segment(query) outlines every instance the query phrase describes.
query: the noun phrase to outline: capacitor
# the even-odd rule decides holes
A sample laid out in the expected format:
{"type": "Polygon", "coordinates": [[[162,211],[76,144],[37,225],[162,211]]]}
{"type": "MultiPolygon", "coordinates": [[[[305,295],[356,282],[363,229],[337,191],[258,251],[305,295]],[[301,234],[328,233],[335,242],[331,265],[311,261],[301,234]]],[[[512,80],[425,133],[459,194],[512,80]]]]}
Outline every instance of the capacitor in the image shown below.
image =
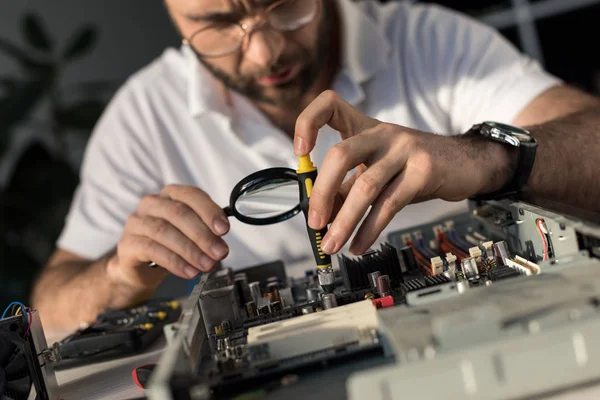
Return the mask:
{"type": "Polygon", "coordinates": [[[221,322],[221,326],[223,333],[224,334],[225,334],[231,331],[231,325],[229,320],[225,320],[221,322]]]}
{"type": "Polygon", "coordinates": [[[256,304],[254,301],[250,301],[245,304],[246,311],[249,318],[254,317],[258,315],[258,312],[256,304]]]}
{"type": "Polygon", "coordinates": [[[307,288],[306,291],[306,297],[308,302],[313,302],[318,300],[319,296],[319,290],[315,288],[307,288]]]}
{"type": "Polygon", "coordinates": [[[269,304],[266,304],[258,307],[258,311],[259,315],[271,314],[270,313],[270,309],[269,304]]]}
{"type": "Polygon", "coordinates": [[[369,283],[371,288],[376,288],[376,286],[377,278],[381,276],[381,272],[379,271],[374,271],[376,272],[369,273],[368,276],[369,283]]]}
{"type": "Polygon", "coordinates": [[[225,349],[230,348],[231,346],[230,338],[228,337],[227,337],[223,339],[223,341],[225,349]]]}
{"type": "Polygon", "coordinates": [[[508,247],[508,245],[506,241],[501,241],[493,244],[493,252],[497,262],[497,264],[506,265],[506,260],[512,258],[512,256],[508,247]]]}
{"type": "Polygon", "coordinates": [[[329,309],[333,308],[337,306],[337,302],[336,295],[333,293],[327,293],[322,295],[322,301],[324,309],[329,309]]]}
{"type": "Polygon", "coordinates": [[[378,293],[380,297],[385,297],[391,295],[391,286],[390,279],[388,275],[382,275],[377,278],[377,283],[376,288],[378,293]]]}
{"type": "Polygon", "coordinates": [[[253,301],[257,304],[259,303],[259,300],[262,296],[260,287],[260,283],[257,281],[248,284],[251,296],[253,301]]]}
{"type": "Polygon", "coordinates": [[[278,301],[274,301],[270,303],[272,313],[273,312],[281,311],[282,307],[280,302],[278,301]]]}
{"type": "Polygon", "coordinates": [[[461,265],[462,271],[465,276],[468,280],[479,280],[479,274],[475,257],[468,257],[461,260],[461,265]]]}
{"type": "Polygon", "coordinates": [[[303,306],[301,310],[303,315],[309,314],[314,312],[313,307],[311,306],[303,306]]]}
{"type": "Polygon", "coordinates": [[[224,338],[223,340],[222,338],[217,340],[217,350],[220,352],[225,350],[224,338]]]}

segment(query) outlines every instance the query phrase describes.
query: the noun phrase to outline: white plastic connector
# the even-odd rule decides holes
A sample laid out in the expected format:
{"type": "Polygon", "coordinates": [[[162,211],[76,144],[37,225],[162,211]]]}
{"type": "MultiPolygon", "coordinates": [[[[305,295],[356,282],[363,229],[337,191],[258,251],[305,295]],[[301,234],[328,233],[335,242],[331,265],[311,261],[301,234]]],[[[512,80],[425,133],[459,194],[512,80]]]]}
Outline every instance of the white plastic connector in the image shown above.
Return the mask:
{"type": "Polygon", "coordinates": [[[470,248],[469,249],[469,253],[471,257],[475,258],[476,261],[479,265],[481,262],[482,252],[480,248],[478,247],[472,247],[470,248]]]}
{"type": "Polygon", "coordinates": [[[540,267],[536,264],[525,259],[517,255],[514,259],[507,259],[506,262],[508,266],[512,268],[517,270],[526,275],[538,275],[541,271],[540,267]]]}
{"type": "Polygon", "coordinates": [[[446,254],[446,260],[448,263],[448,268],[452,273],[456,273],[456,264],[457,258],[452,252],[446,254]]]}
{"type": "Polygon", "coordinates": [[[448,220],[444,222],[444,225],[447,231],[454,229],[454,221],[452,220],[448,220]]]}
{"type": "Polygon", "coordinates": [[[443,272],[443,262],[440,256],[434,257],[430,259],[432,271],[434,275],[442,274],[443,272]]]}

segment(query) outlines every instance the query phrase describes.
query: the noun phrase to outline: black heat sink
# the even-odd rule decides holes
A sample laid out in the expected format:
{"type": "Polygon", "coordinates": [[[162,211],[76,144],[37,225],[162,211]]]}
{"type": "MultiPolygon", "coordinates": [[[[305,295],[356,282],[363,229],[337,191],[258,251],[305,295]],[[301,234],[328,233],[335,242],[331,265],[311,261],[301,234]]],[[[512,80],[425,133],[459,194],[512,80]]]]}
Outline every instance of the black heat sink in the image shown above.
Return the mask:
{"type": "Polygon", "coordinates": [[[358,258],[353,258],[343,255],[338,256],[338,260],[342,277],[346,290],[353,291],[369,288],[368,274],[374,272],[378,271],[383,275],[389,275],[392,288],[398,288],[402,280],[402,271],[396,248],[386,243],[382,243],[380,250],[370,252],[358,258]]]}
{"type": "Polygon", "coordinates": [[[435,275],[433,276],[429,276],[407,280],[400,285],[401,291],[405,294],[414,291],[443,284],[450,282],[450,279],[444,275],[435,275]]]}
{"type": "Polygon", "coordinates": [[[498,266],[488,271],[488,278],[492,281],[496,281],[509,278],[520,276],[520,274],[517,270],[507,266],[498,266]]]}

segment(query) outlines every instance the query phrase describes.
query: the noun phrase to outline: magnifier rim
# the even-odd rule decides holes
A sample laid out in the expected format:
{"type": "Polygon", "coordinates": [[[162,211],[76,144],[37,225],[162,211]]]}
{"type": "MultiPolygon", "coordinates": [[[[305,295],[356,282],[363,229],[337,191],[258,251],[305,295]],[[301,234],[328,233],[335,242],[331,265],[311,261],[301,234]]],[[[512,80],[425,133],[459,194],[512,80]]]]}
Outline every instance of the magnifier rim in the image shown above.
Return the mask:
{"type": "Polygon", "coordinates": [[[235,205],[237,200],[255,186],[268,181],[279,179],[294,181],[298,180],[296,171],[290,168],[280,167],[275,167],[258,171],[249,175],[238,183],[233,189],[230,196],[230,203],[229,207],[233,215],[239,220],[245,223],[253,225],[268,225],[284,221],[293,217],[301,211],[300,202],[290,210],[274,216],[265,218],[256,218],[247,216],[242,214],[237,210],[235,205]]]}

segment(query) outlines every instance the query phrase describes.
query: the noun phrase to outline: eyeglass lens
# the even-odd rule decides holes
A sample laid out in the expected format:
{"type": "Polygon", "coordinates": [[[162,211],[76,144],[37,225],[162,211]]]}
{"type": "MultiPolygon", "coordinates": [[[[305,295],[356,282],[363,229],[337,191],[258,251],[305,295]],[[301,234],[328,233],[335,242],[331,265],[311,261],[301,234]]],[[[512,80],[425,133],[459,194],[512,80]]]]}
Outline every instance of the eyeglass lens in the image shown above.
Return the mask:
{"type": "MultiPolygon", "coordinates": [[[[235,51],[239,48],[244,39],[245,33],[240,24],[232,22],[221,22],[212,24],[208,27],[201,30],[192,36],[190,43],[201,55],[212,57],[225,55],[235,51]]],[[[296,30],[308,24],[315,18],[318,8],[317,0],[288,0],[272,8],[268,14],[267,19],[269,24],[275,29],[282,31],[291,31],[296,30]]]]}

